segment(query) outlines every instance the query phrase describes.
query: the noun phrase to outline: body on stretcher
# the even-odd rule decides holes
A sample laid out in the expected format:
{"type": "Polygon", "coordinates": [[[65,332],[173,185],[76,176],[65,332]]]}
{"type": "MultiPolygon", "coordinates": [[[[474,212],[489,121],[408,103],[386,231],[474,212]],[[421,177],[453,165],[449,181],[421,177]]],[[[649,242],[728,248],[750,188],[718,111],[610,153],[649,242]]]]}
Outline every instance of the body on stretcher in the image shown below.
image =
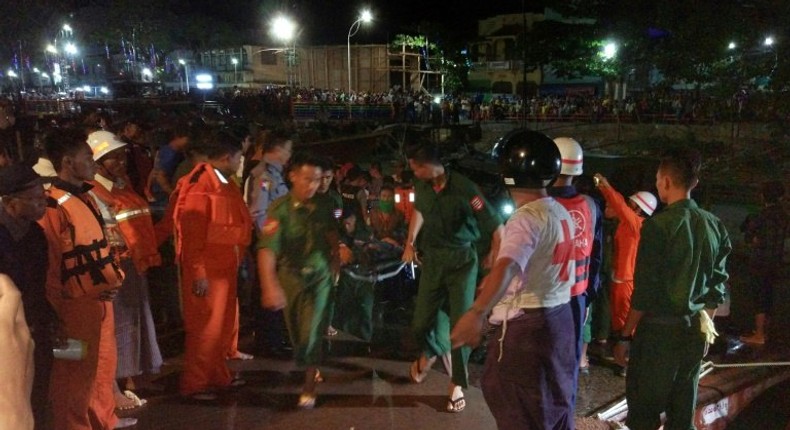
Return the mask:
{"type": "Polygon", "coordinates": [[[357,259],[358,263],[342,266],[336,297],[333,326],[368,342],[372,341],[374,336],[382,342],[390,332],[394,337],[399,329],[408,325],[409,311],[413,306],[415,267],[412,263],[405,263],[400,260],[402,249],[382,242],[366,245],[365,255],[357,259]]]}

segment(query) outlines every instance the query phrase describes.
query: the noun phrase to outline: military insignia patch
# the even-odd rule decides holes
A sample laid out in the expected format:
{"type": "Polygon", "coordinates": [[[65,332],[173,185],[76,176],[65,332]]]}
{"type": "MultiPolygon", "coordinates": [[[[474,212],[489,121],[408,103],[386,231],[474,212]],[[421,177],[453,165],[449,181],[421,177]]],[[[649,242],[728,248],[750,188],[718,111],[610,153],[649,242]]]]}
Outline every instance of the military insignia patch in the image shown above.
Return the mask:
{"type": "Polygon", "coordinates": [[[473,210],[477,212],[483,209],[485,204],[483,199],[479,196],[475,196],[470,202],[470,204],[473,210]]]}
{"type": "Polygon", "coordinates": [[[275,219],[267,219],[264,223],[262,227],[262,230],[263,234],[267,235],[271,235],[277,232],[277,231],[279,227],[279,221],[275,219]]]}

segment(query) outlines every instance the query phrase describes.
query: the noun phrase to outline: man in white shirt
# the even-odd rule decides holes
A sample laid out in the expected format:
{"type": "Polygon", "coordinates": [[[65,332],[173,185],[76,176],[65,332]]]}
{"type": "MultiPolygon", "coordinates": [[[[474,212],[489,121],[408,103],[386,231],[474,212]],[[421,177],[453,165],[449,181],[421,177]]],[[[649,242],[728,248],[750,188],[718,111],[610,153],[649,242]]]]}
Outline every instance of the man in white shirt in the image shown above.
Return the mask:
{"type": "Polygon", "coordinates": [[[572,257],[574,226],[571,216],[563,206],[547,194],[546,189],[559,175],[561,162],[559,151],[550,138],[533,131],[520,128],[503,137],[494,148],[494,155],[499,163],[505,185],[509,187],[517,209],[506,224],[497,259],[490,274],[484,279],[479,294],[472,307],[457,323],[451,333],[453,348],[463,345],[476,346],[480,341],[485,318],[497,328],[488,345],[488,355],[482,380],[482,391],[500,429],[574,429],[574,413],[572,403],[575,357],[573,318],[570,306],[570,290],[575,278],[575,263],[572,257]]]}

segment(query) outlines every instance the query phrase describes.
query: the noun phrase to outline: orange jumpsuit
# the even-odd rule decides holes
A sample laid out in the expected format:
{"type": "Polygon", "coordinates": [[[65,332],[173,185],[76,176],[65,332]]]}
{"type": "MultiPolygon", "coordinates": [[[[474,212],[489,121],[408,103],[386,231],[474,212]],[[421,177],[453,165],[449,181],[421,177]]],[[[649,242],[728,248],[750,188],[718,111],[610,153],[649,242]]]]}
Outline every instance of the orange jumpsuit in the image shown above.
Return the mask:
{"type": "Polygon", "coordinates": [[[39,221],[47,237],[49,249],[49,264],[47,274],[47,296],[62,323],[67,337],[84,341],[87,345],[87,355],[81,360],[54,360],[50,387],[55,430],[112,429],[116,423],[115,402],[112,389],[116,370],[117,354],[112,301],[100,301],[100,293],[119,288],[124,277],[110,253],[95,204],[84,190],[57,180],[50,189],[52,197],[58,201],[57,207],[48,209],[44,217],[39,221]]]}
{"type": "Polygon", "coordinates": [[[613,257],[612,271],[613,271],[610,295],[611,321],[613,331],[620,332],[625,324],[626,319],[631,307],[631,297],[634,287],[633,281],[636,255],[640,237],[640,231],[644,219],[629,207],[623,196],[610,186],[606,187],[602,186],[599,189],[604,197],[608,206],[613,209],[619,222],[614,236],[613,257]]]}
{"type": "Polygon", "coordinates": [[[232,343],[232,334],[237,314],[237,284],[238,268],[245,249],[251,241],[252,222],[238,187],[207,163],[201,163],[179,181],[173,218],[176,230],[176,253],[181,272],[181,291],[183,303],[183,316],[186,335],[183,370],[180,383],[180,394],[188,395],[230,385],[232,379],[225,360],[232,343]],[[207,278],[209,285],[207,294],[201,297],[194,295],[192,289],[194,281],[207,278]]]}

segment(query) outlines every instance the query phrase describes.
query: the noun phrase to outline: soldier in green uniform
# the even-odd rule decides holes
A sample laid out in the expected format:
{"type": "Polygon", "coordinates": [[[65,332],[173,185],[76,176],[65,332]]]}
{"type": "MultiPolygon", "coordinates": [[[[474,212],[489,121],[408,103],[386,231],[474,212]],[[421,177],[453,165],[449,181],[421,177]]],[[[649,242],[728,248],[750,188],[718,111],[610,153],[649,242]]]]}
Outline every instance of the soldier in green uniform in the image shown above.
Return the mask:
{"type": "Polygon", "coordinates": [[[691,190],[697,185],[701,162],[698,152],[683,149],[670,151],[663,156],[656,177],[656,187],[661,201],[667,204],[665,209],[643,223],[636,261],[632,305],[623,330],[614,348],[615,360],[622,366],[626,365],[626,355],[635,329],[626,379],[626,397],[629,409],[626,424],[632,430],[655,429],[660,426],[660,413],[666,412],[665,430],[686,430],[695,428],[693,421],[701,362],[715,334],[712,323],[716,308],[725,300],[726,258],[731,250],[731,243],[725,226],[716,216],[699,208],[690,197],[691,190]]]}
{"type": "Polygon", "coordinates": [[[292,187],[288,194],[274,201],[269,209],[258,243],[257,260],[262,292],[261,301],[264,308],[272,310],[283,309],[286,323],[294,349],[296,364],[305,368],[305,382],[298,406],[302,408],[313,408],[316,400],[315,384],[321,378],[317,367],[321,359],[321,341],[327,327],[326,309],[332,284],[332,275],[333,259],[348,260],[347,256],[341,255],[338,245],[339,239],[332,214],[313,199],[321,179],[320,160],[313,155],[306,154],[293,158],[288,174],[292,187]]]}
{"type": "Polygon", "coordinates": [[[467,365],[471,349],[464,347],[453,350],[450,357],[450,327],[472,306],[478,270],[476,243],[482,238],[491,238],[491,252],[482,266],[489,267],[499,246],[502,228],[500,218],[475,184],[459,173],[447,170],[442,164],[438,148],[431,144],[422,144],[408,149],[407,158],[416,179],[414,211],[410,222],[402,260],[406,262],[417,261],[421,263],[422,272],[420,277],[412,328],[422,349],[422,355],[410,367],[410,379],[416,383],[422,382],[438,356],[442,356],[451,378],[447,410],[451,412],[460,412],[466,407],[462,389],[467,387],[467,365]],[[415,240],[419,236],[420,255],[418,261],[415,251],[415,240]]]}

